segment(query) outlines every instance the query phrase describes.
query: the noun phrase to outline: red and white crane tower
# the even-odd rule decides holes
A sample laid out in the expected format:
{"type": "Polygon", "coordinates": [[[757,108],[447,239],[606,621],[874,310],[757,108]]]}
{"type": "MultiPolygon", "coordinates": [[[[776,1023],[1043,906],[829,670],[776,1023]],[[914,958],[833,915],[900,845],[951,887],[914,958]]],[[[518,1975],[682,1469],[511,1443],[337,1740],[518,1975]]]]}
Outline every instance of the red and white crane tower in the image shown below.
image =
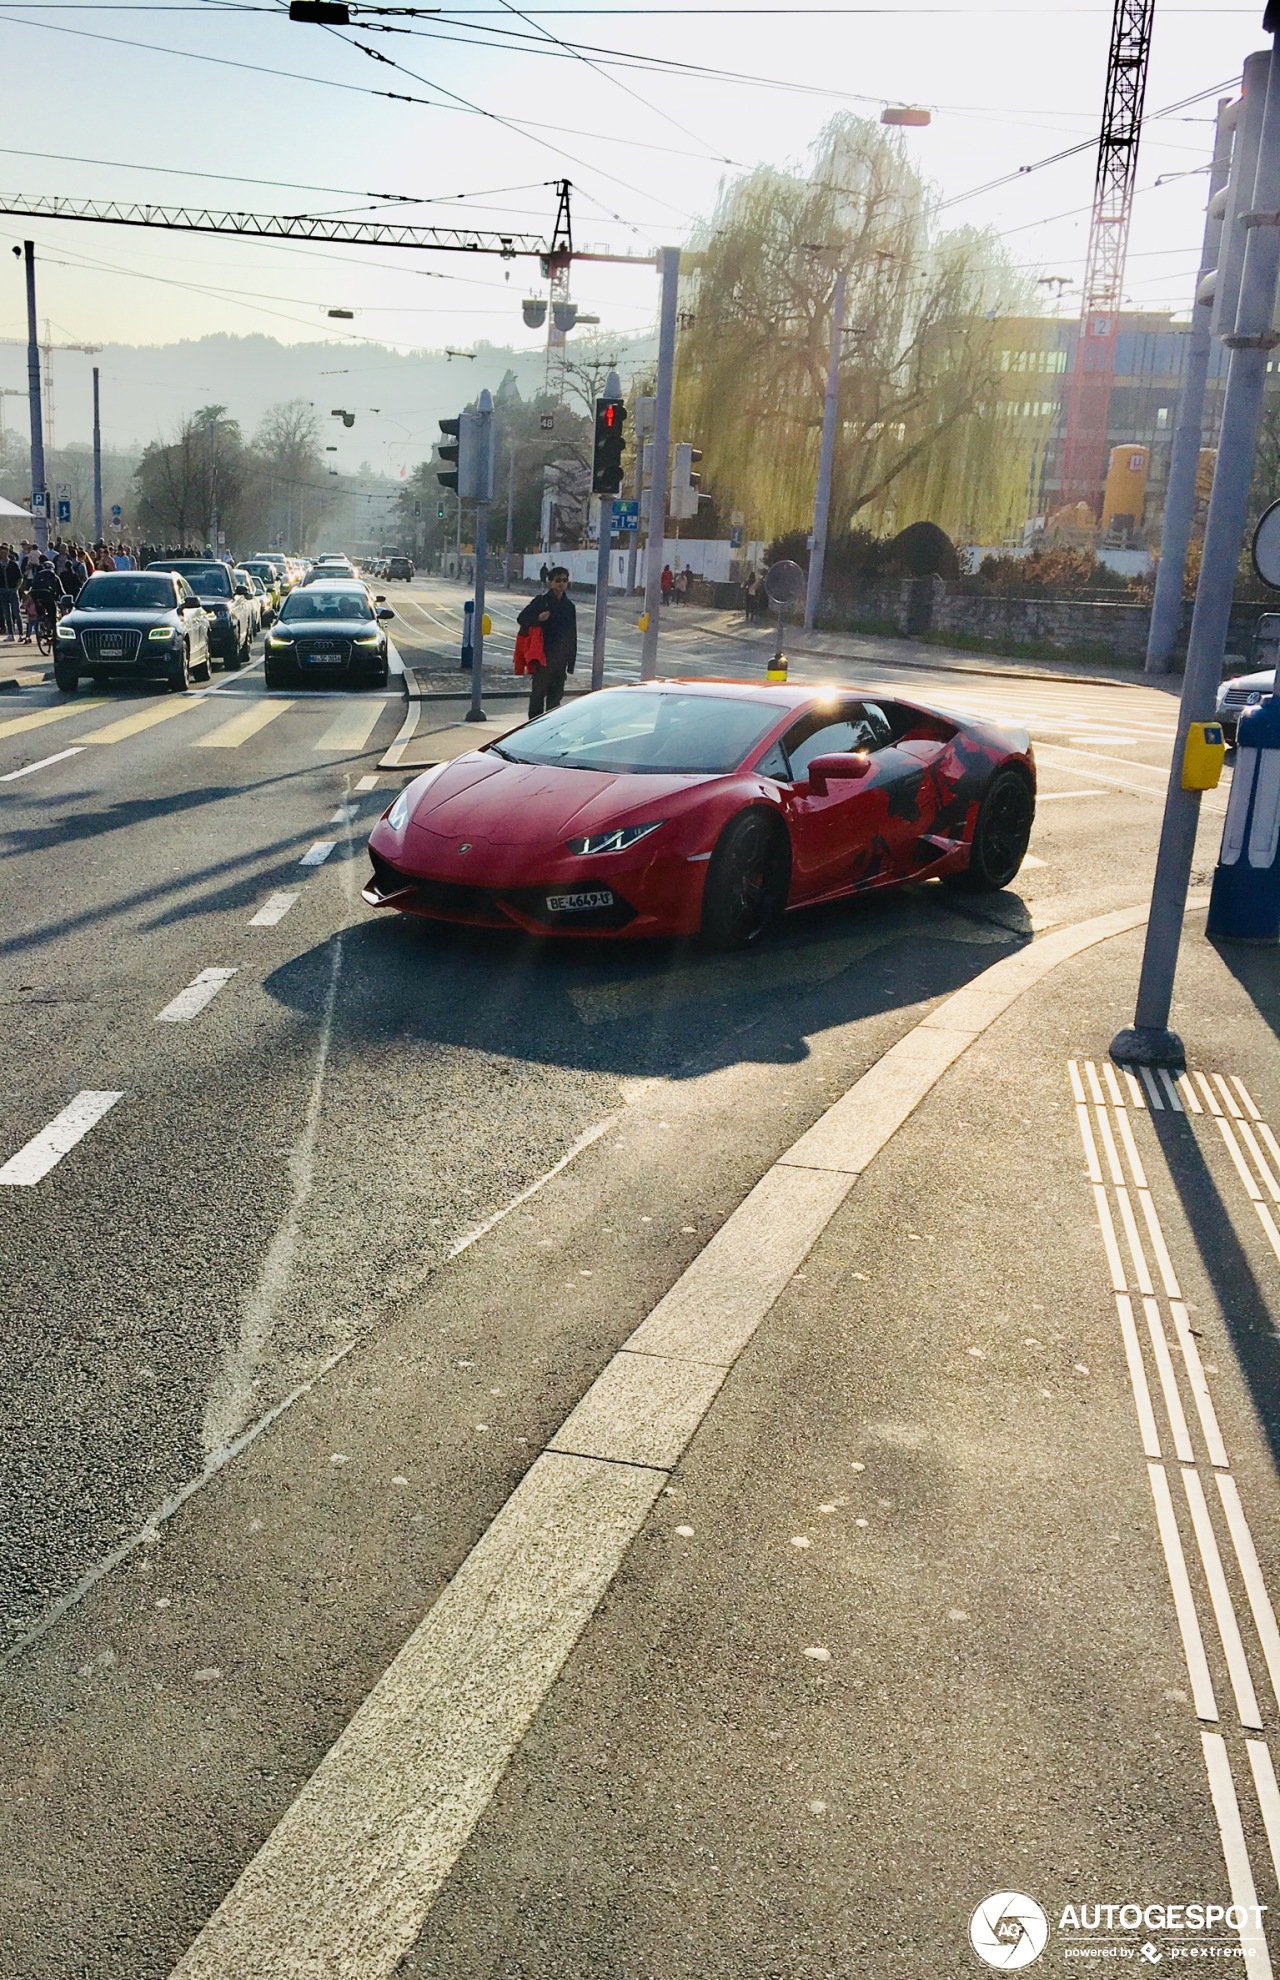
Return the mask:
{"type": "Polygon", "coordinates": [[[1155,0],[1115,0],[1081,316],[1068,380],[1061,485],[1063,503],[1085,502],[1099,515],[1106,472],[1109,413],[1145,92],[1155,0]]]}

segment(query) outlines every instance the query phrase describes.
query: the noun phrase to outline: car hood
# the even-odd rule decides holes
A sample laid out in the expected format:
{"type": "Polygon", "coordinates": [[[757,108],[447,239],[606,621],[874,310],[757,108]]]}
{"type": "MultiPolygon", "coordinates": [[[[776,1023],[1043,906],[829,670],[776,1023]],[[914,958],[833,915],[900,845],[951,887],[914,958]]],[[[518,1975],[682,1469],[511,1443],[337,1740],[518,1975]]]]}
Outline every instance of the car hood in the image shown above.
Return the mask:
{"type": "Polygon", "coordinates": [[[275,637],[352,638],[382,630],[377,622],[363,619],[335,620],[329,618],[312,620],[290,617],[279,622],[275,630],[275,637]]]}
{"type": "Polygon", "coordinates": [[[1219,694],[1224,695],[1237,691],[1246,693],[1252,691],[1270,694],[1274,692],[1275,684],[1275,669],[1270,669],[1263,671],[1234,677],[1223,683],[1219,694]]]}
{"type": "Polygon", "coordinates": [[[719,778],[703,774],[612,773],[508,762],[483,751],[461,757],[430,782],[415,806],[408,832],[487,841],[493,844],[551,842],[604,829],[631,820],[662,818],[673,802],[719,778]]]}
{"type": "Polygon", "coordinates": [[[90,609],[80,610],[74,608],[63,617],[61,623],[77,630],[84,628],[123,629],[149,628],[161,624],[175,625],[179,623],[179,614],[173,609],[138,608],[134,609],[122,608],[111,610],[90,609]]]}

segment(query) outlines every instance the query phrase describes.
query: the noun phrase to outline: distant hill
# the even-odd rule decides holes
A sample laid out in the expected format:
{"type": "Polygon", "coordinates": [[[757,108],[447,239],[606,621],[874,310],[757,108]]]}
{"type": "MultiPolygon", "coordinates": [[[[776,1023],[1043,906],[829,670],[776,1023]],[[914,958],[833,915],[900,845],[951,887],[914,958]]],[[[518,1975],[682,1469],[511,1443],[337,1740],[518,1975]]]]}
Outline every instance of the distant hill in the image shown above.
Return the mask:
{"type": "MultiPolygon", "coordinates": [[[[324,417],[337,405],[356,411],[358,424],[340,441],[343,471],[365,460],[377,471],[398,473],[401,457],[416,462],[427,454],[439,417],[453,413],[485,385],[494,391],[508,370],[526,399],[542,388],[545,351],[479,344],[474,359],[449,359],[438,349],[405,354],[380,345],[352,346],[336,342],[285,345],[268,336],[217,335],[158,346],[109,345],[93,358],[76,352],[54,352],[55,440],[58,447],[91,440],[91,366],[100,366],[104,444],[123,453],[137,452],[152,439],[169,437],[183,415],[205,404],[222,403],[250,434],[270,404],[299,397],[313,401],[324,417]]],[[[26,392],[25,349],[12,345],[0,347],[0,386],[26,392]]],[[[652,356],[648,342],[620,339],[615,346],[626,373],[652,356]]],[[[12,433],[26,433],[25,405],[8,398],[4,423],[12,433]]]]}

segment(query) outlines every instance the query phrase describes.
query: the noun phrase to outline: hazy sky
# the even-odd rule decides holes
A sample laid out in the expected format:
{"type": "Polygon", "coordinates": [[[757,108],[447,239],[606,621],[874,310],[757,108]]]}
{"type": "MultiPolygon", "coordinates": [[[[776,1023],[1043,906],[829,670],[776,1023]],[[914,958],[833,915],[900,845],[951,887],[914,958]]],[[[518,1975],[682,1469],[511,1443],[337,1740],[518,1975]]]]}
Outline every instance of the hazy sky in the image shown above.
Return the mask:
{"type": "MultiPolygon", "coordinates": [[[[545,231],[553,213],[552,177],[574,180],[576,241],[631,252],[682,239],[714,202],[720,179],[761,162],[801,163],[830,114],[906,101],[931,108],[932,126],[906,134],[913,159],[952,198],[949,217],[993,226],[1032,273],[1081,279],[1094,167],[1093,148],[986,193],[975,188],[1097,135],[1111,13],[1110,4],[913,5],[897,0],[867,8],[552,5],[522,14],[502,0],[448,7],[398,33],[291,25],[284,5],[218,0],[0,0],[7,55],[0,184],[15,191],[278,213],[366,212],[386,193],[420,200],[397,217],[545,231]],[[663,70],[610,62],[619,54],[687,67],[663,70]],[[430,100],[430,108],[368,94],[384,88],[430,100]],[[355,42],[394,58],[401,72],[369,59],[355,42]]],[[[357,311],[347,338],[409,349],[488,340],[532,348],[542,339],[521,326],[520,297],[536,285],[536,264],[263,244],[0,217],[4,247],[34,236],[41,261],[41,310],[62,342],[163,342],[215,331],[262,331],[296,343],[344,331],[324,314],[337,304],[357,311]]],[[[1186,311],[1198,262],[1213,96],[1165,119],[1149,114],[1238,77],[1244,55],[1263,44],[1260,6],[1158,5],[1127,289],[1133,304],[1186,311]]],[[[649,328],[656,308],[653,271],[580,266],[574,299],[622,332],[649,328]]],[[[0,256],[0,340],[0,385],[25,384],[22,263],[0,256]]],[[[168,432],[181,407],[157,404],[156,432],[168,432]]],[[[22,403],[7,399],[6,424],[24,426],[22,403]]]]}

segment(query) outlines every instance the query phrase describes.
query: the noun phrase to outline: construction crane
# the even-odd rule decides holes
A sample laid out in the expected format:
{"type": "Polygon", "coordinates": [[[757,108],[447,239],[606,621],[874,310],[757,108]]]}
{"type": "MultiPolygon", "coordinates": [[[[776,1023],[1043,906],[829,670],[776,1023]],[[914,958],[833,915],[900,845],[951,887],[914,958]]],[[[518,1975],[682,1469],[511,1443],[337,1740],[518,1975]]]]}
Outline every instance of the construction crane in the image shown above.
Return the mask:
{"type": "MultiPolygon", "coordinates": [[[[90,355],[97,354],[103,347],[97,344],[53,343],[50,320],[45,318],[44,337],[40,346],[44,362],[44,379],[42,395],[42,410],[46,446],[51,450],[55,447],[54,400],[52,351],[72,351],[90,355]]],[[[11,339],[0,339],[0,345],[25,345],[25,340],[11,339]]]]}
{"type": "Polygon", "coordinates": [[[1084,502],[1099,512],[1106,470],[1109,412],[1139,147],[1155,0],[1115,0],[1081,314],[1068,382],[1061,482],[1063,503],[1084,502]]]}

